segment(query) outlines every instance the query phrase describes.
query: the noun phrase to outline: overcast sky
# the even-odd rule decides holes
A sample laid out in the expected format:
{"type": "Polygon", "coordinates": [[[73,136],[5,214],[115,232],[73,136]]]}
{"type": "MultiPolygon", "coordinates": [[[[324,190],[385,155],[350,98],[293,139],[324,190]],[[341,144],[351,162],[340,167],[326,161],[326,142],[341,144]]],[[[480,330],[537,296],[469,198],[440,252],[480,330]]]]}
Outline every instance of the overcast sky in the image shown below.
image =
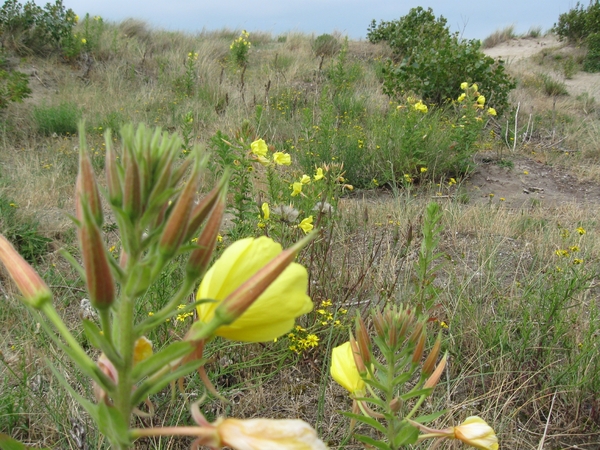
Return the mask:
{"type": "MultiPolygon", "coordinates": [[[[532,27],[541,26],[545,32],[556,22],[560,14],[566,12],[575,6],[575,0],[436,0],[424,1],[402,0],[261,0],[90,0],[64,0],[65,7],[72,9],[82,17],[85,13],[102,16],[105,20],[120,21],[130,17],[144,20],[156,28],[194,32],[224,28],[268,31],[277,34],[293,31],[321,34],[339,31],[353,39],[365,38],[367,28],[372,19],[381,20],[395,20],[406,14],[410,8],[419,6],[432,8],[436,16],[443,15],[453,31],[462,31],[465,38],[484,38],[494,31],[514,24],[517,33],[524,33],[532,27]]],[[[587,0],[581,2],[587,5],[587,0]]]]}

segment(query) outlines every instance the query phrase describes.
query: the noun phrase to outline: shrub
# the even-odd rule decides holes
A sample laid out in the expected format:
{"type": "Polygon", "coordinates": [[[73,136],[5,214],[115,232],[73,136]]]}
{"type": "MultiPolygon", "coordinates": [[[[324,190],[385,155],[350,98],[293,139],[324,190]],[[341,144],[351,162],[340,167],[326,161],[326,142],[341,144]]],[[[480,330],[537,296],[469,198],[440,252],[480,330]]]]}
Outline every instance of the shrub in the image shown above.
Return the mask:
{"type": "Polygon", "coordinates": [[[78,18],[71,9],[65,9],[62,0],[57,0],[53,3],[47,3],[44,8],[37,6],[32,0],[22,5],[16,0],[6,0],[0,11],[0,33],[2,45],[6,48],[10,48],[18,54],[45,54],[52,51],[62,49],[64,43],[72,37],[72,31],[78,18]]]}
{"type": "Polygon", "coordinates": [[[28,82],[29,80],[27,75],[21,72],[15,71],[0,70],[0,110],[6,108],[10,102],[22,102],[24,98],[29,97],[31,90],[28,82]]]}
{"type": "Polygon", "coordinates": [[[587,72],[600,72],[600,32],[596,32],[589,35],[586,41],[588,49],[587,53],[585,57],[583,65],[583,69],[587,72]]]}
{"type": "Polygon", "coordinates": [[[494,107],[500,112],[508,105],[508,93],[515,87],[515,83],[505,71],[502,60],[496,60],[483,54],[480,50],[481,44],[479,40],[461,40],[457,33],[451,34],[443,17],[436,19],[431,9],[425,10],[419,7],[411,9],[409,14],[394,22],[381,22],[379,26],[372,22],[367,36],[370,42],[386,41],[394,53],[393,57],[387,61],[383,71],[384,83],[384,92],[391,97],[399,98],[412,92],[420,96],[426,101],[441,105],[460,94],[460,84],[465,81],[482,85],[488,89],[484,93],[494,107]]]}
{"type": "Polygon", "coordinates": [[[323,34],[318,36],[312,44],[313,51],[317,57],[333,57],[340,51],[341,45],[337,39],[333,36],[329,34],[323,34]]]}
{"type": "Polygon", "coordinates": [[[249,50],[251,46],[251,42],[249,40],[249,34],[247,31],[243,30],[239,37],[233,41],[230,45],[230,60],[233,64],[233,65],[241,68],[246,67],[249,61],[249,50]]]}
{"type": "Polygon", "coordinates": [[[579,1],[575,7],[566,13],[561,14],[558,21],[551,30],[556,33],[561,41],[566,40],[571,43],[579,43],[585,41],[590,34],[600,32],[600,4],[599,0],[592,0],[586,9],[579,1]]]}
{"type": "Polygon", "coordinates": [[[70,103],[62,103],[57,106],[43,106],[35,107],[33,111],[33,119],[37,126],[40,133],[46,135],[51,135],[55,133],[58,135],[73,135],[77,133],[79,119],[81,114],[76,104],[70,103]]]}

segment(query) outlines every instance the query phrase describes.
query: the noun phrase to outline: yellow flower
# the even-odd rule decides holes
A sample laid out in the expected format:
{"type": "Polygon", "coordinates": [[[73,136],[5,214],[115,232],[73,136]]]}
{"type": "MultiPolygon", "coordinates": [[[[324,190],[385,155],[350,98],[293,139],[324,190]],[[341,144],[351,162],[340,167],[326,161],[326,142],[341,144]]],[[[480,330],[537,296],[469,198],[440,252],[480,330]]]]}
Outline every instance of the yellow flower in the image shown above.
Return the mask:
{"type": "Polygon", "coordinates": [[[466,90],[468,87],[468,83],[466,82],[462,82],[460,86],[460,87],[462,90],[466,90]]]}
{"type": "Polygon", "coordinates": [[[306,185],[310,183],[311,181],[311,177],[305,174],[301,177],[301,178],[300,182],[304,185],[306,185]]]}
{"type": "Polygon", "coordinates": [[[270,216],[270,209],[268,203],[264,202],[261,207],[263,214],[263,216],[264,220],[268,220],[270,216]]]}
{"type": "Polygon", "coordinates": [[[499,447],[497,437],[492,427],[489,426],[484,420],[477,416],[470,416],[460,425],[453,428],[455,438],[473,447],[486,450],[497,450],[499,447]]]}
{"type": "Polygon", "coordinates": [[[303,186],[301,182],[294,182],[292,186],[292,192],[291,196],[293,197],[298,195],[300,194],[302,190],[302,186],[303,186]]]}
{"type": "Polygon", "coordinates": [[[462,95],[461,93],[457,99],[458,102],[462,102],[466,98],[466,94],[464,93],[462,93],[462,95]]]}
{"type": "Polygon", "coordinates": [[[84,38],[82,38],[81,41],[82,44],[86,44],[87,42],[88,41],[84,38]]]}
{"type": "Polygon", "coordinates": [[[427,168],[425,167],[421,167],[420,170],[421,173],[423,173],[427,172],[427,168]]]}
{"type": "Polygon", "coordinates": [[[251,143],[251,150],[254,155],[261,157],[259,156],[265,157],[267,154],[268,149],[266,144],[264,140],[263,139],[259,139],[251,143]]]}
{"type": "Polygon", "coordinates": [[[330,374],[335,381],[347,390],[354,396],[362,398],[365,394],[365,384],[356,366],[352,349],[350,342],[346,342],[332,350],[332,356],[330,374]]]}
{"type": "Polygon", "coordinates": [[[134,365],[152,356],[153,352],[152,342],[144,336],[142,336],[135,341],[134,353],[133,355],[134,365]]]}
{"type": "Polygon", "coordinates": [[[582,235],[586,234],[586,230],[582,227],[579,227],[575,230],[580,234],[578,235],[582,235]]]}
{"type": "Polygon", "coordinates": [[[425,113],[428,111],[428,107],[420,101],[414,104],[414,108],[418,111],[425,113]]]}
{"type": "Polygon", "coordinates": [[[489,115],[493,116],[497,116],[497,113],[495,109],[491,107],[490,106],[487,111],[489,115]]]}
{"type": "Polygon", "coordinates": [[[291,157],[289,154],[281,152],[275,152],[273,156],[273,159],[276,164],[281,165],[291,165],[291,157]]]}
{"type": "Polygon", "coordinates": [[[313,217],[312,215],[302,220],[298,227],[304,231],[305,233],[309,233],[314,227],[312,223],[313,223],[313,217]]]}
{"type": "Polygon", "coordinates": [[[316,181],[320,180],[324,178],[323,169],[319,167],[319,168],[316,169],[316,173],[314,176],[314,181],[316,181]]]}
{"type": "MultiPolygon", "coordinates": [[[[308,285],[308,273],[304,267],[296,263],[291,263],[252,304],[247,310],[231,324],[220,327],[214,334],[228,339],[249,342],[265,342],[270,341],[290,331],[293,327],[295,318],[312,310],[313,303],[306,293],[308,285]]],[[[197,299],[211,299],[217,302],[204,303],[198,306],[198,319],[206,324],[213,319],[215,311],[221,302],[247,281],[282,251],[281,245],[264,236],[256,239],[248,238],[240,240],[229,246],[207,273],[201,283],[197,295],[197,299]]]]}
{"type": "Polygon", "coordinates": [[[74,20],[75,23],[78,23],[79,21],[79,16],[77,15],[75,15],[74,20]]]}
{"type": "Polygon", "coordinates": [[[485,97],[486,96],[480,95],[479,96],[477,99],[477,104],[482,105],[486,104],[485,103],[485,97]]]}
{"type": "Polygon", "coordinates": [[[477,90],[478,92],[478,85],[474,83],[473,85],[472,83],[471,89],[474,89],[472,90],[476,92],[477,90]]]}

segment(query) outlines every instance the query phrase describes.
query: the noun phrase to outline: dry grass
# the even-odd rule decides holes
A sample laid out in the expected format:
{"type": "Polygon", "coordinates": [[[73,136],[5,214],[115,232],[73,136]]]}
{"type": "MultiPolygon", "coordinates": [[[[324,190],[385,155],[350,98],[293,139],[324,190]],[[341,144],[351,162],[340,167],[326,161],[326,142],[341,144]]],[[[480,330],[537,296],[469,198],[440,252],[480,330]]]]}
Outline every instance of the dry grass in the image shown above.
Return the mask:
{"type": "Polygon", "coordinates": [[[497,30],[483,40],[482,45],[483,48],[491,48],[515,38],[516,36],[514,29],[514,25],[510,25],[502,29],[497,30]]]}

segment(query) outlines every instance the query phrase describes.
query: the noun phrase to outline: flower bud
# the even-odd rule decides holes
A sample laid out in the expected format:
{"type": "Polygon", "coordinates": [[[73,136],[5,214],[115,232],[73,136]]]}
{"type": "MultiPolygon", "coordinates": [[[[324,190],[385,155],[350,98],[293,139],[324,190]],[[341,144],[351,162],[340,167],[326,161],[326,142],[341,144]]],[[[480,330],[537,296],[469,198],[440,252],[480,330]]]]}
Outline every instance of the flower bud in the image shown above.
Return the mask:
{"type": "Polygon", "coordinates": [[[445,354],[433,373],[431,375],[424,384],[423,388],[432,388],[436,386],[445,368],[447,360],[447,354],[445,354]]]}
{"type": "Polygon", "coordinates": [[[426,339],[426,333],[422,332],[417,343],[413,353],[412,362],[415,365],[419,363],[423,355],[426,339]]]}
{"type": "Polygon", "coordinates": [[[110,130],[108,130],[104,133],[105,139],[106,154],[105,163],[105,167],[107,186],[108,198],[112,206],[122,207],[123,199],[122,181],[117,162],[115,150],[113,150],[110,130]]]}
{"type": "Polygon", "coordinates": [[[97,224],[93,222],[89,208],[84,204],[84,219],[79,230],[79,236],[83,262],[86,275],[86,283],[90,300],[93,306],[99,309],[104,309],[110,307],[115,299],[115,283],[108,259],[108,255],[103,243],[100,229],[97,224]]]}
{"type": "Polygon", "coordinates": [[[424,377],[428,377],[433,372],[439,353],[441,345],[441,337],[439,333],[433,347],[423,365],[422,369],[422,373],[424,377]]]}
{"type": "Polygon", "coordinates": [[[34,308],[39,309],[47,302],[51,301],[52,297],[52,293],[46,284],[39,275],[24,259],[4,236],[0,234],[0,259],[22,295],[25,302],[34,308]]]}
{"type": "Polygon", "coordinates": [[[369,367],[371,364],[372,354],[371,356],[372,346],[371,341],[365,324],[361,316],[357,315],[356,324],[357,341],[359,352],[361,357],[364,362],[365,366],[369,367]]]}
{"type": "Polygon", "coordinates": [[[83,216],[81,208],[84,203],[88,206],[96,224],[101,226],[103,222],[103,215],[99,192],[97,185],[93,168],[91,162],[87,153],[87,149],[85,137],[85,131],[80,123],[79,135],[80,133],[80,141],[79,170],[76,183],[76,213],[78,220],[82,220],[83,216]]]}
{"type": "Polygon", "coordinates": [[[124,183],[123,208],[125,212],[131,220],[135,220],[139,218],[143,210],[140,173],[139,167],[132,149],[126,146],[124,153],[124,162],[125,176],[124,183]]]}

